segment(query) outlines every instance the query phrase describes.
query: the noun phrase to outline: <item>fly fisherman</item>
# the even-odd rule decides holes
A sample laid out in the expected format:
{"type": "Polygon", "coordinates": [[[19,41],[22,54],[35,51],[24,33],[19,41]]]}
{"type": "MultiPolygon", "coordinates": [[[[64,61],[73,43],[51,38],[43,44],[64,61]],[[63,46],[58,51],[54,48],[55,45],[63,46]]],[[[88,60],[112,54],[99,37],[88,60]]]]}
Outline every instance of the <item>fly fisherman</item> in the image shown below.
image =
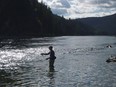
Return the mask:
{"type": "Polygon", "coordinates": [[[49,60],[49,67],[50,71],[53,70],[54,70],[54,63],[56,58],[55,53],[52,46],[49,46],[49,50],[51,50],[47,53],[41,53],[41,55],[50,55],[48,59],[47,57],[46,60],[50,59],[49,60]]]}

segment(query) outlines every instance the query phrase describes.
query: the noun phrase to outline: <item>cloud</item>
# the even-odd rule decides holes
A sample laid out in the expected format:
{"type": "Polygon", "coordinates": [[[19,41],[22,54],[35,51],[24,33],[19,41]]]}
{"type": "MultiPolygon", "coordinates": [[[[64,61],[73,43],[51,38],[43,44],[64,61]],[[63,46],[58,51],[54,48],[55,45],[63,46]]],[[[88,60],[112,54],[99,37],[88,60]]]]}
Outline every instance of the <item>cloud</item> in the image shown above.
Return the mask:
{"type": "Polygon", "coordinates": [[[62,16],[66,14],[67,14],[67,10],[62,8],[58,8],[60,9],[53,8],[52,11],[52,13],[53,11],[55,15],[56,14],[62,16]]]}
{"type": "Polygon", "coordinates": [[[71,7],[68,1],[66,0],[60,0],[60,1],[65,8],[70,8],[71,7]]]}
{"type": "MultiPolygon", "coordinates": [[[[51,9],[54,14],[57,14],[61,16],[63,15],[65,18],[77,18],[88,17],[103,16],[112,14],[116,13],[116,0],[43,0],[43,2],[45,2],[51,9]]],[[[42,0],[38,0],[39,2],[42,0]]]]}

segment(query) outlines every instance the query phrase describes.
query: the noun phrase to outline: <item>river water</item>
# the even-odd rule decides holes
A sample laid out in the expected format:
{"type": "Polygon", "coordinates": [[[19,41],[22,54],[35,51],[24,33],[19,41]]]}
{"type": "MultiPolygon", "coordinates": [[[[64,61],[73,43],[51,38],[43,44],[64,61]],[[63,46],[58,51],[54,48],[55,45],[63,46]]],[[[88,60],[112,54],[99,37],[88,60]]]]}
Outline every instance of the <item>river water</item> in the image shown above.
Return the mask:
{"type": "Polygon", "coordinates": [[[63,36],[61,37],[49,37],[41,38],[21,39],[4,39],[2,38],[0,42],[0,87],[116,87],[116,62],[106,63],[106,60],[111,56],[116,56],[116,37],[114,36],[63,36]],[[49,64],[48,60],[44,60],[49,56],[41,56],[40,54],[44,52],[49,52],[48,48],[51,44],[54,48],[56,54],[55,67],[53,72],[49,72],[49,64]],[[110,45],[113,47],[108,47],[106,46],[110,45]]]}

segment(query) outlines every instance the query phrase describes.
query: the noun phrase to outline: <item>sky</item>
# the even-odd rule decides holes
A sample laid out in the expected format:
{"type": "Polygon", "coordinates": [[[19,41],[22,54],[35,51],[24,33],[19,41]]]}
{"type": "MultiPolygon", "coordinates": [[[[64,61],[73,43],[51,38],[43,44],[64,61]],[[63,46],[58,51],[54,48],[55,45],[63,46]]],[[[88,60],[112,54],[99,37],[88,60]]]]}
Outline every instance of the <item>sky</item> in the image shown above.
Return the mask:
{"type": "Polygon", "coordinates": [[[41,1],[45,4],[49,7],[50,7],[53,13],[58,15],[60,16],[64,16],[65,18],[69,18],[73,19],[78,18],[95,17],[100,17],[114,14],[115,12],[116,14],[116,0],[38,0],[40,3],[41,1]]]}

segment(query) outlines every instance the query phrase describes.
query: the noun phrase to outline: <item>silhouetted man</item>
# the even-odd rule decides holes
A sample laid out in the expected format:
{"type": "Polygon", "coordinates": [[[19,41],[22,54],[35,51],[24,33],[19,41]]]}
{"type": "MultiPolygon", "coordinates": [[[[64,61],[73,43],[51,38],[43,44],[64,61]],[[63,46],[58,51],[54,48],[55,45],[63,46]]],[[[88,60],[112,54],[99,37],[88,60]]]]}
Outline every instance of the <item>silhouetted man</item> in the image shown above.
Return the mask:
{"type": "Polygon", "coordinates": [[[49,58],[49,67],[50,71],[53,70],[54,70],[54,63],[56,58],[55,53],[52,46],[49,46],[49,50],[51,50],[47,53],[41,53],[41,55],[50,55],[50,57],[48,58],[46,58],[47,61],[49,58]]]}

